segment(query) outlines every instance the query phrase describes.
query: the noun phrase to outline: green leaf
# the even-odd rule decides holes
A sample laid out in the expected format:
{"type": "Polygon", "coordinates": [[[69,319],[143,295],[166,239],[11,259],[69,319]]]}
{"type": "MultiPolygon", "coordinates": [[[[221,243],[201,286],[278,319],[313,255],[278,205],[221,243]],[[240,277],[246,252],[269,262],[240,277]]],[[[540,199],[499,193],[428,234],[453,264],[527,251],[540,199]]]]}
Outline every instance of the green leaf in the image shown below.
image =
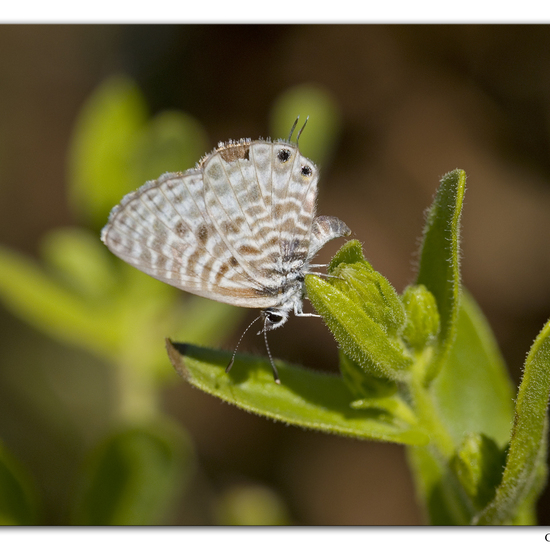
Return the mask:
{"type": "Polygon", "coordinates": [[[431,388],[433,398],[442,420],[453,438],[456,448],[460,445],[465,433],[482,433],[494,440],[500,448],[509,441],[511,424],[513,416],[513,386],[493,334],[484,316],[475,301],[467,291],[463,289],[460,311],[456,324],[456,338],[440,374],[431,388]]]}
{"type": "Polygon", "coordinates": [[[386,378],[376,377],[367,372],[341,350],[339,352],[339,367],[343,378],[353,395],[359,399],[366,397],[384,397],[395,394],[398,390],[397,383],[386,378]]]}
{"type": "Polygon", "coordinates": [[[101,299],[113,292],[116,285],[120,280],[115,271],[107,248],[101,243],[96,234],[81,228],[62,228],[51,231],[46,235],[41,243],[42,255],[49,266],[54,268],[67,289],[71,289],[80,295],[92,299],[101,299]]]}
{"type": "Polygon", "coordinates": [[[173,344],[167,340],[167,348],[170,359],[178,373],[193,386],[248,411],[289,424],[336,434],[360,438],[418,445],[427,444],[427,435],[417,427],[404,422],[386,410],[379,408],[353,409],[350,405],[354,398],[342,378],[324,373],[319,373],[276,361],[282,384],[274,384],[271,367],[268,361],[245,355],[239,355],[230,373],[226,374],[225,369],[231,357],[230,353],[220,352],[185,344],[173,344]]]}
{"type": "Polygon", "coordinates": [[[151,120],[136,137],[133,153],[132,172],[135,181],[143,183],[148,180],[153,180],[167,172],[179,172],[193,168],[206,151],[207,145],[207,139],[206,134],[201,124],[191,116],[179,111],[164,111],[151,120]]]}
{"type": "Polygon", "coordinates": [[[0,525],[37,525],[37,497],[35,488],[30,478],[24,469],[12,455],[0,443],[0,525]]]}
{"type": "Polygon", "coordinates": [[[502,481],[497,490],[495,498],[476,519],[476,523],[488,525],[513,523],[523,503],[527,499],[533,501],[543,488],[546,480],[546,466],[548,418],[547,413],[550,390],[550,321],[548,321],[537,337],[525,361],[524,370],[516,401],[514,424],[505,468],[502,481]]]}
{"type": "Polygon", "coordinates": [[[358,264],[374,270],[370,264],[364,257],[361,244],[358,240],[352,239],[354,240],[347,241],[336,253],[329,264],[327,269],[329,274],[333,272],[340,264],[358,264]]]}
{"type": "Polygon", "coordinates": [[[439,526],[467,525],[471,522],[472,512],[467,501],[461,493],[458,480],[454,479],[452,471],[441,457],[429,447],[415,447],[409,446],[407,450],[408,463],[412,471],[418,500],[422,505],[426,523],[439,526]]]}
{"type": "Polygon", "coordinates": [[[420,353],[428,346],[432,345],[439,332],[440,320],[435,297],[422,285],[413,285],[406,288],[403,294],[402,298],[406,313],[406,323],[402,335],[407,344],[420,353]]]}
{"type": "Polygon", "coordinates": [[[168,421],[150,426],[141,426],[127,429],[113,435],[98,448],[90,459],[84,472],[74,512],[73,523],[80,525],[154,525],[166,523],[171,509],[184,488],[193,464],[192,450],[187,435],[177,426],[168,421]]]}
{"type": "Polygon", "coordinates": [[[105,224],[109,213],[113,206],[119,202],[122,196],[145,182],[131,179],[134,148],[134,144],[147,119],[147,110],[145,101],[138,87],[129,78],[118,76],[109,79],[100,86],[87,101],[82,110],[77,121],[73,136],[69,159],[69,194],[72,206],[84,219],[98,228],[105,224]]]}
{"type": "Polygon", "coordinates": [[[116,347],[117,337],[116,333],[109,333],[103,326],[108,313],[104,303],[100,301],[96,305],[73,292],[60,281],[47,275],[36,263],[24,256],[0,246],[0,299],[7,309],[38,329],[62,341],[76,343],[92,349],[98,348],[108,352],[116,347]]]}
{"type": "Polygon", "coordinates": [[[478,510],[486,506],[494,497],[496,488],[501,481],[505,458],[505,454],[492,439],[482,434],[467,434],[457,452],[451,461],[451,465],[466,492],[478,510]]]}
{"type": "Polygon", "coordinates": [[[456,324],[459,310],[460,290],[460,271],[459,267],[460,255],[459,244],[460,238],[460,220],[466,180],[465,172],[457,169],[447,174],[442,178],[434,202],[428,211],[421,250],[420,263],[416,284],[425,286],[434,296],[437,302],[440,318],[439,344],[437,357],[430,363],[426,377],[427,384],[437,376],[451,348],[456,334],[456,324]]]}

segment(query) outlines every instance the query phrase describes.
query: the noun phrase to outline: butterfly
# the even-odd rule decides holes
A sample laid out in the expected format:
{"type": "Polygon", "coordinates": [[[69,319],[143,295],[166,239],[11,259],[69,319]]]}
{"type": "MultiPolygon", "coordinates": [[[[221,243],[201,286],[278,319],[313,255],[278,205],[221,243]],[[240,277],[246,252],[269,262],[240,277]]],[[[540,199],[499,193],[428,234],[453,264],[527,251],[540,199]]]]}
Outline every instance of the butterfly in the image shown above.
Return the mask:
{"type": "MultiPolygon", "coordinates": [[[[107,224],[102,230],[101,239],[113,253],[129,264],[159,280],[193,294],[236,306],[262,309],[261,315],[254,320],[262,319],[264,336],[276,383],[281,383],[268,347],[266,333],[284,325],[291,311],[297,316],[315,316],[303,311],[304,279],[311,269],[320,266],[311,264],[313,257],[330,240],[351,234],[347,225],[336,217],[315,216],[319,171],[315,164],[300,153],[297,142],[305,124],[298,133],[295,144],[291,140],[298,117],[287,140],[242,139],[219,144],[216,149],[202,158],[195,168],[185,172],[167,173],[127,195],[112,210],[107,224]]],[[[232,367],[234,355],[226,370],[232,367]]]]}

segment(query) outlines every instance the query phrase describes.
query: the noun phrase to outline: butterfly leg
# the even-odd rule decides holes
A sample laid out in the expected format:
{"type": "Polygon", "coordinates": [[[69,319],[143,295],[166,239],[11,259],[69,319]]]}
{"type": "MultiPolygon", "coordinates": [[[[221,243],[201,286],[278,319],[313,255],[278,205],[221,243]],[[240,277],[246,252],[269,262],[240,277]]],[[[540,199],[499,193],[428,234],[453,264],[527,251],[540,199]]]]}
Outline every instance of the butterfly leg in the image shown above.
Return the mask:
{"type": "Polygon", "coordinates": [[[300,317],[321,317],[320,315],[312,313],[307,313],[303,312],[301,303],[296,303],[294,306],[294,312],[295,316],[300,317]]]}

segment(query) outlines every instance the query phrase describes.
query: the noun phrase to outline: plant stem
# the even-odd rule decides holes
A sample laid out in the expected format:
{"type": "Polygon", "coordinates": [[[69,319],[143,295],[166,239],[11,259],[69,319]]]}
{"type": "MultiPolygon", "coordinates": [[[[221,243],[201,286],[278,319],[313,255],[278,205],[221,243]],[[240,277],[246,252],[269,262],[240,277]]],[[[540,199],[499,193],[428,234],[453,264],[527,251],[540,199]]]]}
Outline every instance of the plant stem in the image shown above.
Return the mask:
{"type": "MultiPolygon", "coordinates": [[[[441,416],[434,401],[431,389],[424,384],[426,368],[432,356],[432,350],[426,349],[417,359],[410,374],[409,390],[419,425],[423,427],[430,436],[430,444],[426,450],[437,464],[440,472],[440,488],[445,498],[445,502],[449,512],[455,520],[457,525],[465,525],[470,524],[471,519],[476,512],[472,502],[465,492],[455,474],[448,464],[456,451],[453,439],[445,426],[440,420],[441,416]]],[[[421,479],[416,481],[421,484],[421,479]]]]}

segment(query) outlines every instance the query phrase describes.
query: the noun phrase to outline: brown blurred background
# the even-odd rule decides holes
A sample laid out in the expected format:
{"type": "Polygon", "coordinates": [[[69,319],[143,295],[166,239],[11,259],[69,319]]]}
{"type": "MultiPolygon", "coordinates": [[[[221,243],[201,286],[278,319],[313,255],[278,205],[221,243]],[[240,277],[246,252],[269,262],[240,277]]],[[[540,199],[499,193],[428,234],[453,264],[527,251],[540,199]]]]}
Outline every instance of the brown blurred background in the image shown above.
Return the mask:
{"type": "MultiPolygon", "coordinates": [[[[443,174],[457,167],[466,170],[468,183],[463,219],[463,280],[488,316],[516,384],[526,352],[550,313],[550,26],[429,25],[217,26],[22,25],[0,27],[0,243],[36,256],[41,236],[54,227],[75,224],[66,200],[66,155],[75,119],[85,99],[107,76],[123,72],[136,80],[146,95],[152,113],[169,108],[185,110],[203,123],[214,146],[221,139],[268,136],[269,112],[275,98],[289,87],[303,83],[320,84],[333,94],[343,114],[343,131],[329,166],[322,171],[318,212],[343,218],[363,244],[366,256],[400,291],[414,279],[414,262],[425,211],[443,174]]],[[[396,445],[368,443],[299,430],[246,414],[180,383],[165,393],[165,408],[189,429],[196,444],[201,475],[209,478],[214,491],[236,482],[262,483],[278,492],[289,507],[294,523],[310,525],[347,524],[421,524],[402,448],[396,445]]],[[[109,400],[109,371],[95,359],[48,340],[0,307],[0,385],[13,388],[15,383],[39,385],[55,413],[46,419],[21,406],[16,394],[0,389],[0,438],[33,472],[49,494],[65,500],[83,451],[83,443],[66,435],[75,430],[70,401],[44,373],[49,367],[74,386],[73,398],[89,421],[88,438],[100,433],[103,410],[109,400]],[[42,363],[41,377],[34,376],[37,362],[42,363]]],[[[269,334],[273,355],[314,368],[333,371],[337,356],[335,342],[319,319],[291,319],[285,329],[269,334]]],[[[197,522],[206,497],[193,485],[176,518],[181,524],[197,522]]],[[[550,523],[548,491],[539,504],[540,523],[550,523]]],[[[244,348],[265,355],[262,338],[248,337],[244,348]]],[[[232,349],[252,313],[221,346],[232,349]]],[[[342,243],[337,241],[321,253],[325,261],[342,243]]],[[[64,521],[56,507],[49,512],[52,523],[64,521]]]]}

